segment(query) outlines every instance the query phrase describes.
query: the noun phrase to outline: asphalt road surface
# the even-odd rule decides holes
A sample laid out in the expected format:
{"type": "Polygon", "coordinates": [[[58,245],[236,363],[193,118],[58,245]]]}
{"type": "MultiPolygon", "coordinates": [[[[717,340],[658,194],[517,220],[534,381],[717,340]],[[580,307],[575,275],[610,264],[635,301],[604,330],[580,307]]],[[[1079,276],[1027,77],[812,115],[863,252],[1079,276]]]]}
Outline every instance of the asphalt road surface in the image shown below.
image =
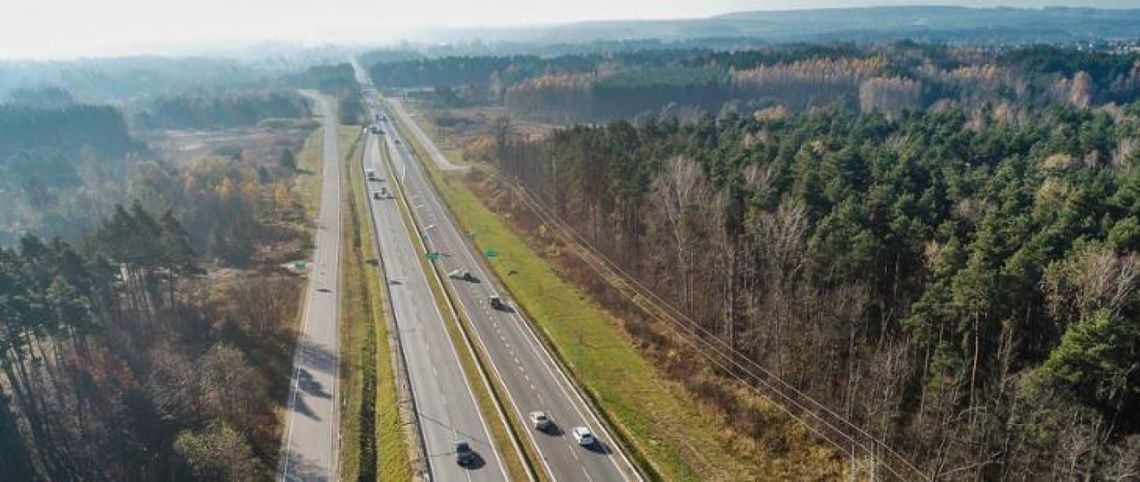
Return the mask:
{"type": "Polygon", "coordinates": [[[393,194],[392,177],[387,164],[380,160],[380,148],[391,149],[391,144],[380,141],[383,136],[369,135],[363,169],[374,169],[381,181],[368,182],[369,204],[375,224],[382,262],[388,283],[388,290],[396,321],[399,339],[406,357],[416,415],[424,438],[433,481],[503,481],[508,479],[500,456],[462,368],[454,344],[447,331],[419,258],[423,256],[412,243],[413,233],[409,232],[402,221],[398,202],[388,195],[376,200],[371,194],[383,188],[393,194]],[[476,461],[464,467],[456,463],[455,442],[459,439],[466,440],[477,454],[476,461]]]}
{"type": "Polygon", "coordinates": [[[429,153],[430,160],[434,161],[439,168],[443,170],[454,171],[462,171],[467,169],[467,167],[454,164],[445,156],[424,132],[419,124],[412,121],[410,116],[399,99],[389,98],[389,102],[393,107],[393,111],[401,121],[405,123],[420,143],[429,153]]]}
{"type": "MultiPolygon", "coordinates": [[[[527,432],[542,457],[542,467],[553,479],[561,481],[614,481],[641,480],[631,463],[618,451],[610,436],[538,339],[528,321],[512,308],[500,310],[490,308],[489,299],[493,294],[503,294],[484,266],[482,256],[450,216],[419,163],[415,162],[406,142],[394,143],[400,137],[392,121],[410,122],[405,109],[396,109],[397,118],[380,123],[390,144],[396,152],[393,158],[412,207],[424,228],[426,240],[430,248],[440,253],[439,263],[443,271],[464,270],[472,274],[471,280],[448,279],[458,296],[458,308],[466,312],[474,327],[477,342],[483,346],[499,379],[503,381],[510,398],[508,410],[513,410],[523,420],[528,420],[529,411],[546,411],[554,423],[553,428],[542,432],[529,427],[527,432]],[[588,426],[598,440],[593,446],[584,447],[577,444],[570,432],[576,426],[588,426]]],[[[429,154],[442,156],[438,149],[428,146],[429,154]]],[[[421,142],[432,142],[425,136],[416,135],[421,142]]],[[[451,164],[437,159],[439,165],[451,164]]]]}
{"type": "Polygon", "coordinates": [[[279,471],[281,480],[325,481],[337,480],[337,449],[339,430],[337,405],[338,349],[338,292],[340,237],[341,229],[339,157],[337,148],[336,117],[325,97],[312,96],[318,103],[324,128],[322,179],[315,254],[305,294],[306,298],[294,363],[287,413],[284,453],[279,471]]]}

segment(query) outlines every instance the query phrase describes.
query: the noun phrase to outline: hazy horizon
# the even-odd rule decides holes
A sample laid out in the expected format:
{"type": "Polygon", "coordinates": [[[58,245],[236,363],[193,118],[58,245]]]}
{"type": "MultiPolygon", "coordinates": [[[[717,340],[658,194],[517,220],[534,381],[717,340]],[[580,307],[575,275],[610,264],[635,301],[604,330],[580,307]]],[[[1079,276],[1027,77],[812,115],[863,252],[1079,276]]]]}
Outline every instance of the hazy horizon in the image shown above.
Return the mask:
{"type": "Polygon", "coordinates": [[[1140,7],[1131,0],[1082,0],[1047,2],[1028,0],[993,1],[989,0],[928,1],[914,0],[712,0],[696,4],[682,0],[582,0],[572,3],[551,0],[506,0],[491,6],[456,0],[423,0],[413,5],[388,8],[363,0],[335,0],[318,5],[313,2],[250,0],[243,1],[201,0],[194,2],[127,0],[106,0],[102,2],[63,0],[55,2],[25,2],[5,7],[4,22],[0,28],[0,59],[59,59],[181,52],[262,41],[292,42],[309,47],[333,43],[394,41],[415,36],[431,29],[500,28],[548,25],[605,20],[644,20],[698,18],[739,11],[890,6],[936,6],[1044,8],[1054,6],[1114,8],[1140,7]]]}

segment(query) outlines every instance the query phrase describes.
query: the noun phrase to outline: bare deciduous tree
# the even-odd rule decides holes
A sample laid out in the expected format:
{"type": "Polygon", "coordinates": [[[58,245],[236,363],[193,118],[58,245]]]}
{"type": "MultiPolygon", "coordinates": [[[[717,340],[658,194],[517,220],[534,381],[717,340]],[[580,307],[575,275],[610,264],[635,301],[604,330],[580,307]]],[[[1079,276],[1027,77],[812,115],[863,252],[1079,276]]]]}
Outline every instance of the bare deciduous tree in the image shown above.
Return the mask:
{"type": "Polygon", "coordinates": [[[676,156],[665,162],[663,173],[654,181],[652,191],[656,204],[668,226],[673,241],[680,270],[682,274],[682,294],[685,308],[691,310],[693,306],[693,273],[691,245],[695,238],[692,225],[697,219],[711,197],[705,177],[697,163],[688,157],[676,156]]]}

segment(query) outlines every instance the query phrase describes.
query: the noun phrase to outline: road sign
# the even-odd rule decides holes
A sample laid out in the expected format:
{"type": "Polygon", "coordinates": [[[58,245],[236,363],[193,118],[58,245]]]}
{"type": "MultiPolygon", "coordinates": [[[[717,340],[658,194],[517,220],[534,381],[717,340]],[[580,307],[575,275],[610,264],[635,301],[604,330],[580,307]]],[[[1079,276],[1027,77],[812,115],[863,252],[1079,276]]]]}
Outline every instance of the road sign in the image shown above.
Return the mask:
{"type": "Polygon", "coordinates": [[[435,261],[440,257],[440,253],[432,251],[426,254],[427,259],[431,261],[435,261]]]}
{"type": "Polygon", "coordinates": [[[491,249],[487,249],[485,250],[484,251],[484,255],[488,258],[492,258],[497,257],[498,254],[496,250],[491,249]]]}

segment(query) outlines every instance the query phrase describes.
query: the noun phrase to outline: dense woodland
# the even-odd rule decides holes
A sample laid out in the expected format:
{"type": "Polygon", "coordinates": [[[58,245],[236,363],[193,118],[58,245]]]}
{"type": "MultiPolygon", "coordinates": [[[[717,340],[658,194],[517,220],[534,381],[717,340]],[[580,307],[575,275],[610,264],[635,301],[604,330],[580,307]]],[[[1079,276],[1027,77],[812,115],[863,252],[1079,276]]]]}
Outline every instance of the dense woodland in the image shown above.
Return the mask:
{"type": "Polygon", "coordinates": [[[158,98],[151,108],[135,116],[135,121],[140,127],[149,128],[200,129],[252,126],[265,119],[274,118],[289,118],[304,117],[308,115],[308,106],[298,94],[290,91],[271,91],[267,92],[247,92],[225,93],[214,95],[182,95],[158,98]]]}
{"type": "MultiPolygon", "coordinates": [[[[17,105],[0,108],[0,280],[0,478],[7,480],[260,480],[271,478],[280,450],[278,410],[286,398],[300,280],[277,266],[308,256],[311,249],[302,203],[293,189],[300,172],[294,146],[284,148],[273,162],[245,155],[240,147],[224,155],[205,155],[179,166],[162,161],[129,134],[122,115],[115,108],[41,103],[65,98],[52,90],[10,96],[17,105]]],[[[272,115],[308,115],[305,105],[272,115]]]]}
{"type": "Polygon", "coordinates": [[[552,122],[593,122],[643,114],[675,116],[692,109],[715,112],[727,105],[747,112],[774,106],[798,111],[814,107],[837,107],[868,112],[879,110],[896,116],[905,110],[924,109],[940,102],[955,102],[977,109],[988,103],[1042,106],[1061,102],[1083,107],[1111,102],[1126,103],[1140,95],[1140,54],[1122,54],[1100,51],[1081,51],[1044,46],[1011,49],[938,46],[900,42],[886,45],[799,45],[727,52],[696,49],[625,51],[541,58],[532,56],[498,57],[451,57],[376,63],[371,71],[380,85],[392,87],[420,86],[465,87],[469,104],[482,99],[504,104],[513,117],[552,122]]]}
{"type": "Polygon", "coordinates": [[[114,108],[102,106],[70,105],[42,109],[19,104],[1,104],[0,109],[0,206],[0,246],[14,243],[22,232],[31,231],[47,236],[62,236],[73,239],[94,228],[103,212],[107,213],[119,198],[111,193],[120,190],[134,151],[141,147],[131,138],[122,115],[114,108]]]}
{"type": "Polygon", "coordinates": [[[309,68],[304,71],[290,75],[285,80],[291,85],[302,88],[315,89],[325,94],[336,97],[338,101],[337,110],[338,119],[341,124],[354,125],[366,123],[371,121],[364,107],[360,87],[356,80],[353,67],[348,62],[332,65],[317,65],[309,68]]]}
{"type": "MultiPolygon", "coordinates": [[[[797,46],[742,52],[659,51],[598,62],[595,71],[537,74],[501,89],[499,98],[484,88],[437,89],[432,106],[467,108],[478,95],[500,103],[514,117],[434,115],[440,119],[465,119],[450,130],[465,138],[468,156],[486,160],[527,186],[592,244],[733,348],[883,440],[930,475],[952,479],[1015,480],[1115,480],[1140,471],[1140,222],[1140,56],[1049,47],[986,49],[897,43],[866,46],[797,46]],[[568,125],[537,136],[517,119],[559,121],[617,119],[589,125],[568,125]]],[[[525,220],[528,209],[492,192],[489,201],[525,220]]],[[[731,394],[699,393],[731,415],[731,394]]],[[[634,330],[648,344],[662,340],[634,330]]]]}
{"type": "Polygon", "coordinates": [[[591,242],[736,349],[891,443],[929,473],[952,478],[1026,480],[1113,479],[1140,469],[1140,267],[1140,102],[1126,106],[1092,109],[1055,105],[1017,117],[995,108],[972,110],[949,106],[896,116],[828,108],[800,114],[724,115],[682,124],[675,117],[564,128],[541,140],[519,139],[502,120],[491,157],[505,172],[520,179],[591,242]]]}
{"type": "Polygon", "coordinates": [[[227,59],[150,56],[113,58],[90,58],[54,61],[0,61],[0,92],[7,98],[12,92],[27,89],[38,90],[46,86],[64,90],[83,102],[106,103],[126,103],[141,102],[161,96],[174,96],[197,91],[206,86],[215,89],[245,90],[262,86],[268,72],[261,66],[227,59]]]}
{"type": "Polygon", "coordinates": [[[283,322],[295,311],[297,279],[267,276],[250,276],[204,283],[202,266],[185,229],[170,211],[157,218],[138,205],[117,210],[82,247],[25,236],[15,248],[0,248],[0,323],[4,324],[0,341],[4,382],[0,397],[7,401],[0,430],[5,449],[0,457],[0,468],[9,480],[252,480],[268,478],[277,457],[279,440],[273,408],[284,399],[292,337],[283,322]]]}
{"type": "Polygon", "coordinates": [[[321,92],[329,95],[342,96],[347,94],[358,93],[359,88],[356,82],[353,68],[348,62],[331,65],[319,65],[313,66],[303,71],[291,74],[285,77],[286,83],[295,87],[316,89],[321,92]]]}

